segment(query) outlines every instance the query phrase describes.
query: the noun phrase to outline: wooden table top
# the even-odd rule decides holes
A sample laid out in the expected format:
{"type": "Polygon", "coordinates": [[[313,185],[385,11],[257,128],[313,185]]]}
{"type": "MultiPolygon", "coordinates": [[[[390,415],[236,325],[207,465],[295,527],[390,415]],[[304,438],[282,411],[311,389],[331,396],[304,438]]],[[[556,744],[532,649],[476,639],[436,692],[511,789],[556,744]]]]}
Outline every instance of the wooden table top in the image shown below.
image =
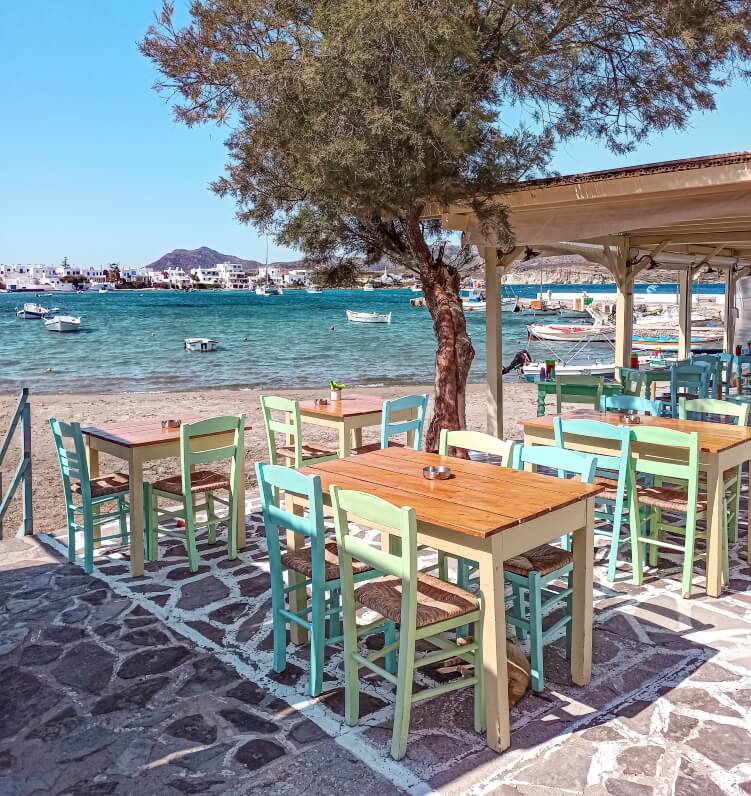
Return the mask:
{"type": "Polygon", "coordinates": [[[326,395],[321,395],[329,402],[324,405],[317,405],[313,399],[301,400],[298,405],[303,413],[338,419],[381,412],[384,399],[374,396],[364,394],[350,393],[345,390],[342,399],[337,401],[331,401],[326,395]]]}
{"type": "MultiPolygon", "coordinates": [[[[180,428],[163,430],[161,426],[161,419],[156,420],[139,420],[105,424],[101,426],[90,426],[81,428],[82,434],[126,447],[138,447],[169,442],[180,442],[180,428]]],[[[184,423],[189,423],[205,419],[198,416],[184,416],[179,419],[184,423]]],[[[249,431],[252,427],[246,422],[245,430],[249,431]]]]}
{"type": "Polygon", "coordinates": [[[603,488],[534,473],[517,471],[499,466],[401,448],[390,448],[301,468],[302,473],[320,476],[324,493],[328,493],[332,484],[373,494],[399,506],[409,506],[415,509],[418,520],[480,538],[484,538],[599,493],[603,488]],[[451,467],[453,478],[443,481],[425,480],[421,469],[428,465],[446,465],[451,467]]]}
{"type": "MultiPolygon", "coordinates": [[[[651,426],[677,430],[684,432],[698,432],[700,449],[705,452],[715,454],[747,442],[751,441],[751,427],[733,425],[717,422],[685,420],[640,415],[641,426],[651,426]]],[[[603,413],[590,410],[581,410],[573,412],[561,414],[562,419],[594,419],[614,425],[621,425],[622,415],[615,413],[603,413]]],[[[550,430],[551,436],[554,414],[542,417],[526,419],[519,421],[525,430],[550,430]]]]}

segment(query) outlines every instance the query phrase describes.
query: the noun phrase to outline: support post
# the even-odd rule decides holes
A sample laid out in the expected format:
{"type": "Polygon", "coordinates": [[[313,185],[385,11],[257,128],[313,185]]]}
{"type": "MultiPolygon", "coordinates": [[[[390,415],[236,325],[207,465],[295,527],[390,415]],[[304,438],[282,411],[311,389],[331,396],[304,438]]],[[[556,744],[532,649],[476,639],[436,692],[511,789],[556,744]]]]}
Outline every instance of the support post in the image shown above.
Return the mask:
{"type": "Polygon", "coordinates": [[[502,330],[500,293],[501,287],[501,274],[497,266],[497,251],[495,246],[484,245],[483,254],[485,263],[486,323],[486,368],[487,408],[486,427],[487,433],[497,437],[503,437],[502,378],[502,330]]]}
{"type": "Polygon", "coordinates": [[[736,306],[736,278],[734,268],[730,267],[725,274],[724,319],[724,332],[723,345],[724,351],[730,354],[734,354],[735,334],[736,306]]]}
{"type": "Polygon", "coordinates": [[[25,463],[25,470],[23,486],[23,535],[33,535],[33,501],[32,478],[31,435],[31,408],[28,398],[28,388],[24,388],[23,392],[25,400],[22,419],[22,457],[25,463]]]}
{"type": "Polygon", "coordinates": [[[691,355],[691,333],[692,321],[691,317],[692,303],[692,269],[689,267],[678,272],[678,284],[679,294],[678,299],[679,305],[678,322],[679,320],[678,339],[678,359],[683,360],[688,359],[691,355]]]}
{"type": "Polygon", "coordinates": [[[616,373],[620,374],[619,367],[629,367],[632,348],[633,324],[633,298],[634,278],[628,265],[624,262],[624,267],[616,281],[617,290],[616,301],[616,330],[615,357],[616,373]]]}

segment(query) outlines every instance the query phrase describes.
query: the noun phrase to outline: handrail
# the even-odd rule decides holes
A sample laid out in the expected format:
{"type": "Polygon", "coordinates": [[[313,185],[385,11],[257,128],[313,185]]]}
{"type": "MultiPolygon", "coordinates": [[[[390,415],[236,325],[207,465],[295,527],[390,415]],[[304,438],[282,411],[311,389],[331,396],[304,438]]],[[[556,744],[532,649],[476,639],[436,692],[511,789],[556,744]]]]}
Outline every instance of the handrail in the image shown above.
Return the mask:
{"type": "Polygon", "coordinates": [[[2,533],[2,521],[19,486],[23,481],[23,523],[18,532],[19,535],[31,535],[33,531],[32,480],[31,443],[31,408],[29,402],[29,388],[23,388],[15,411],[10,421],[0,449],[0,468],[4,460],[20,421],[22,429],[21,440],[21,459],[17,468],[11,479],[7,494],[3,495],[2,473],[0,471],[0,537],[2,533]]]}

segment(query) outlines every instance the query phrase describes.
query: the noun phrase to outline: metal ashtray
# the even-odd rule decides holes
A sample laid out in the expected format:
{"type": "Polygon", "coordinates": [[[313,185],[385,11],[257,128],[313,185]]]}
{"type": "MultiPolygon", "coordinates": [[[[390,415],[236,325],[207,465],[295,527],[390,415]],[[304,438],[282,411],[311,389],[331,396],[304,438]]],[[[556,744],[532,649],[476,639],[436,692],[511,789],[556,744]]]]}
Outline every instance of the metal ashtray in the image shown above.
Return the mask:
{"type": "Polygon", "coordinates": [[[641,423],[641,419],[639,415],[624,415],[621,419],[621,423],[627,425],[637,425],[641,423]]]}
{"type": "Polygon", "coordinates": [[[427,466],[423,468],[423,477],[428,480],[446,480],[452,477],[451,469],[447,466],[427,466]]]}
{"type": "Polygon", "coordinates": [[[180,428],[182,421],[179,419],[166,419],[161,421],[161,426],[163,431],[174,430],[180,428]]]}

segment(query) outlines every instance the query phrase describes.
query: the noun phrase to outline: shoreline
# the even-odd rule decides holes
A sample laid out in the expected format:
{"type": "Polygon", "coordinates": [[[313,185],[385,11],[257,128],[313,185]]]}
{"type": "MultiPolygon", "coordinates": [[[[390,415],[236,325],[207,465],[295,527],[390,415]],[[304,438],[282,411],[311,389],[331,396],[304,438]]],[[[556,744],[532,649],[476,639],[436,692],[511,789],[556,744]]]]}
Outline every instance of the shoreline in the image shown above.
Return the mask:
{"type": "MultiPolygon", "coordinates": [[[[200,389],[141,393],[47,393],[31,392],[34,531],[44,532],[64,527],[65,519],[62,485],[48,421],[50,417],[89,425],[141,419],[158,419],[190,414],[208,416],[245,413],[252,428],[245,436],[246,484],[250,490],[255,486],[254,467],[255,461],[268,461],[268,451],[259,402],[260,394],[277,394],[289,397],[312,398],[328,393],[326,389],[200,389]]],[[[504,437],[519,438],[522,432],[518,420],[536,416],[536,385],[521,382],[506,382],[504,386],[504,437]]],[[[486,406],[484,383],[468,384],[466,407],[467,429],[485,430],[486,406]]],[[[426,391],[431,397],[427,420],[432,416],[432,385],[401,384],[378,387],[351,387],[346,390],[389,398],[426,391]]],[[[150,480],[179,473],[177,460],[163,460],[146,465],[143,477],[150,480]]],[[[16,494],[4,520],[3,537],[8,538],[15,534],[21,520],[20,496],[16,494]]],[[[323,428],[307,425],[304,429],[304,441],[336,447],[335,434],[323,428]]],[[[10,413],[14,409],[18,392],[0,394],[0,430],[4,433],[10,413]]],[[[14,441],[2,469],[4,483],[9,483],[18,462],[18,443],[14,441]]],[[[100,466],[102,474],[125,469],[123,461],[102,456],[100,466]]],[[[378,428],[364,430],[363,439],[365,443],[376,441],[379,436],[378,428]]]]}

